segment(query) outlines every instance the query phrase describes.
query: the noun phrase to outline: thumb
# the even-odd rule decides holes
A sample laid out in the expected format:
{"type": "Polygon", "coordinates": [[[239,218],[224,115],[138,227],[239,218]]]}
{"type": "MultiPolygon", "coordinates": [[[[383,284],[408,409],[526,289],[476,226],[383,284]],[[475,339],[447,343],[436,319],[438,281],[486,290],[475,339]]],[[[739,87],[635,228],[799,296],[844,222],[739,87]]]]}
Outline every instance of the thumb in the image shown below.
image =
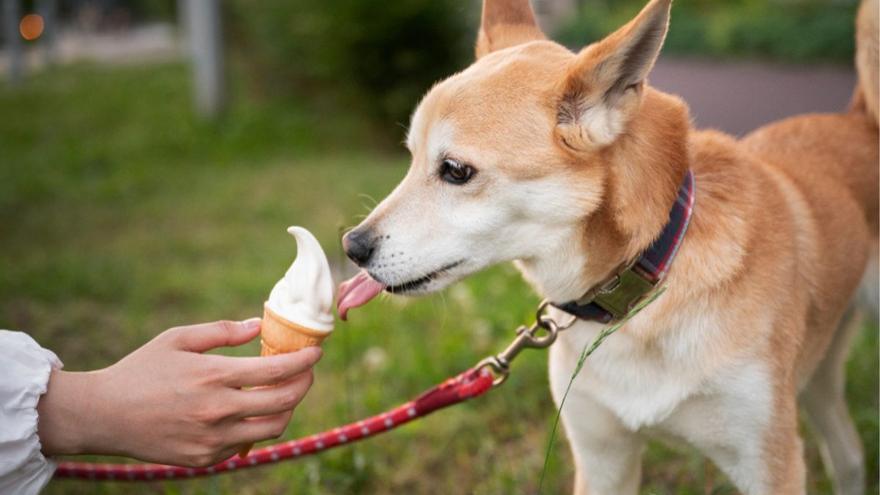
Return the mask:
{"type": "Polygon", "coordinates": [[[175,347],[182,350],[201,353],[218,347],[229,346],[237,346],[248,342],[258,335],[261,327],[261,318],[252,318],[244,321],[220,321],[175,328],[171,330],[175,347]]]}

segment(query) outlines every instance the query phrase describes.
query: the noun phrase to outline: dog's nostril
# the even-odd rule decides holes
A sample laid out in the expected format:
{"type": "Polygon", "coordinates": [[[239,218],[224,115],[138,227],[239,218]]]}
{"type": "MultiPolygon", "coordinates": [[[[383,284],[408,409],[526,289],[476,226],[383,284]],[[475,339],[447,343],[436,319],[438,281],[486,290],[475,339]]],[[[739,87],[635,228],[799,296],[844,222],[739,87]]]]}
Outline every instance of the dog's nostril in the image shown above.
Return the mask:
{"type": "Polygon", "coordinates": [[[370,230],[352,230],[343,237],[343,248],[347,256],[354,262],[360,266],[365,265],[370,259],[374,251],[375,242],[375,238],[370,230]]]}

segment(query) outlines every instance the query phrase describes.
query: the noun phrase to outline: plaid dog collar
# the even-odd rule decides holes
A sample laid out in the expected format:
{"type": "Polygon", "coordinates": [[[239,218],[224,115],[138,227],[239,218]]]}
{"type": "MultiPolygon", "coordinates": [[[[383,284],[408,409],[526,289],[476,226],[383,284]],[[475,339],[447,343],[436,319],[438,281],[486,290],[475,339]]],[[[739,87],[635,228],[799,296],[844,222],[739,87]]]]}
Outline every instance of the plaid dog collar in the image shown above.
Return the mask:
{"type": "Polygon", "coordinates": [[[581,319],[606,323],[618,320],[627,315],[630,310],[647,296],[664,277],[681,244],[690,221],[695,199],[694,189],[695,185],[693,174],[689,169],[678,191],[677,197],[669,214],[669,220],[658,238],[636,259],[606,281],[591,289],[580,299],[561,304],[553,303],[556,307],[581,319]]]}

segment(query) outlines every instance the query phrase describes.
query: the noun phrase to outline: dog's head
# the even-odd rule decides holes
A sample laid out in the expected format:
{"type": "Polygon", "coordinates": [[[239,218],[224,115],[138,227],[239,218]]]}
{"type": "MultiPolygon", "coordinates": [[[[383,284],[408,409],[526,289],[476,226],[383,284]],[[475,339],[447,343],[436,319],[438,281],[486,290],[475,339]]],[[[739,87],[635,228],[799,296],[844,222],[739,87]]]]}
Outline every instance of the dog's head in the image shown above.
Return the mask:
{"type": "Polygon", "coordinates": [[[527,0],[485,0],[474,64],[433,87],[414,111],[406,142],[413,159],[404,181],[359,225],[344,237],[343,244],[348,256],[391,292],[406,294],[429,293],[495,263],[515,260],[540,292],[557,299],[578,296],[593,279],[632,254],[628,243],[645,241],[641,230],[656,232],[664,220],[683,172],[671,163],[682,160],[688,118],[681,102],[648,88],[645,79],[657,57],[667,30],[670,0],[652,0],[636,18],[612,35],[575,53],[543,37],[527,0]],[[589,259],[603,259],[591,268],[589,259]]]}

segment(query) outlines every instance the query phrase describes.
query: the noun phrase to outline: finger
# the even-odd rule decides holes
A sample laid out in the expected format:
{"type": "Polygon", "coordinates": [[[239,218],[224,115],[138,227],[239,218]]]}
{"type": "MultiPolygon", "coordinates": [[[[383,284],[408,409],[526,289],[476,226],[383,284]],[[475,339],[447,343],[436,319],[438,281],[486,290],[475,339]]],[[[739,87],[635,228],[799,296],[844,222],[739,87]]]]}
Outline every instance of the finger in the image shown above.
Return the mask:
{"type": "Polygon", "coordinates": [[[218,347],[229,346],[237,346],[249,342],[259,334],[261,323],[261,318],[253,318],[243,321],[231,321],[227,320],[174,328],[168,331],[171,335],[176,347],[182,350],[201,353],[218,347]]]}
{"type": "Polygon", "coordinates": [[[313,374],[310,369],[287,382],[276,386],[237,391],[234,400],[236,404],[240,404],[238,418],[266,416],[292,410],[301,402],[313,383],[313,374]]]}
{"type": "Polygon", "coordinates": [[[255,418],[242,419],[229,428],[228,433],[228,438],[230,443],[235,445],[252,444],[264,440],[276,438],[280,437],[284,432],[293,414],[293,410],[288,410],[277,414],[255,418]]]}
{"type": "Polygon", "coordinates": [[[271,385],[282,383],[312,368],[322,355],[321,349],[317,347],[309,347],[290,353],[264,357],[239,357],[211,356],[221,362],[220,366],[225,369],[227,373],[224,383],[229,386],[235,388],[271,385]]]}
{"type": "Polygon", "coordinates": [[[242,446],[240,445],[228,445],[219,450],[214,454],[212,456],[209,461],[196,463],[184,464],[184,466],[195,467],[207,467],[215,465],[225,461],[237,455],[242,446]]]}

